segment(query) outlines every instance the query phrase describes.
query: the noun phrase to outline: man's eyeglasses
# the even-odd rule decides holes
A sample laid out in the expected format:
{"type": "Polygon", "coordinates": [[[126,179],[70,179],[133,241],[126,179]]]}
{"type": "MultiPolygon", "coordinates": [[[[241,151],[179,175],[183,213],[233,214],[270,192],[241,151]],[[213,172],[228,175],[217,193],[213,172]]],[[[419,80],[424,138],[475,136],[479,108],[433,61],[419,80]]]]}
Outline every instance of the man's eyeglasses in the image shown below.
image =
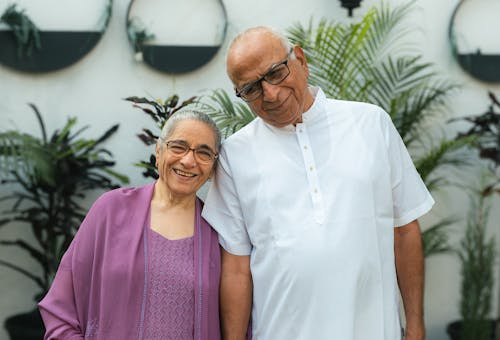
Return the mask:
{"type": "Polygon", "coordinates": [[[185,141],[171,140],[173,141],[166,141],[165,144],[167,148],[167,151],[176,156],[180,157],[184,157],[188,152],[192,150],[195,158],[197,162],[206,164],[214,162],[218,158],[218,154],[216,153],[207,146],[200,146],[195,148],[191,148],[185,141]]]}
{"type": "Polygon", "coordinates": [[[283,81],[291,73],[287,64],[290,57],[293,52],[293,46],[289,52],[285,60],[281,61],[271,67],[263,76],[256,80],[245,85],[239,90],[235,88],[236,96],[241,98],[247,102],[250,102],[256,100],[262,94],[263,90],[262,85],[262,81],[266,81],[268,83],[273,85],[277,85],[283,81]]]}

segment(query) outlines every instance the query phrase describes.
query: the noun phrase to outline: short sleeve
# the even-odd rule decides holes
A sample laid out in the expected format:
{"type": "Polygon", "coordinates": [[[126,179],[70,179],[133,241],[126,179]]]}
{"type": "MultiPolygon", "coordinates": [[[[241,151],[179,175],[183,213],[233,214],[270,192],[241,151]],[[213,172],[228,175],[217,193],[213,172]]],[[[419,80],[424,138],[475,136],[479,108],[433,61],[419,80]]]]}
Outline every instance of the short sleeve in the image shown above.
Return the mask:
{"type": "Polygon", "coordinates": [[[237,191],[230,169],[226,154],[223,147],[221,152],[213,181],[209,188],[202,214],[202,215],[219,234],[219,242],[224,249],[230,253],[236,255],[250,255],[252,247],[247,231],[240,202],[237,191]]]}
{"type": "Polygon", "coordinates": [[[433,199],[416,169],[403,141],[388,115],[384,114],[385,135],[386,143],[388,150],[388,156],[390,164],[393,205],[394,226],[403,226],[420,217],[429,211],[432,207],[434,203],[433,199]]]}

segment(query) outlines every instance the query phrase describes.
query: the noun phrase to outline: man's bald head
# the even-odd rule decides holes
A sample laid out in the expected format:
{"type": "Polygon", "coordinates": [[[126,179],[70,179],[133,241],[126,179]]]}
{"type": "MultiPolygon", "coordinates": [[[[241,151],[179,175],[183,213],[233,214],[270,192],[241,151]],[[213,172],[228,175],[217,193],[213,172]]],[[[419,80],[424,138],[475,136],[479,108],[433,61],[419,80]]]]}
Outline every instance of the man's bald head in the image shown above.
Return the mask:
{"type": "Polygon", "coordinates": [[[232,74],[235,70],[234,66],[240,64],[242,58],[254,57],[259,58],[264,52],[268,53],[274,50],[282,50],[287,51],[293,46],[284,35],[270,27],[266,26],[258,26],[247,29],[235,37],[230,44],[227,53],[226,64],[228,76],[235,82],[232,74]]]}

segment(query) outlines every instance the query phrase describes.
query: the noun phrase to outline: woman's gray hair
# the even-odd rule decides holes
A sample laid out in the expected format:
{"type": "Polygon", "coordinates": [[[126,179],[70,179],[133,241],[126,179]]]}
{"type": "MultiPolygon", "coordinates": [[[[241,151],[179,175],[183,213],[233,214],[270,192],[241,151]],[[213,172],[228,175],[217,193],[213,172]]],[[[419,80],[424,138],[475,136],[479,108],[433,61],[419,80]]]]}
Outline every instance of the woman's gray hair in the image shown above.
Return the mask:
{"type": "Polygon", "coordinates": [[[203,123],[210,127],[214,135],[216,144],[216,152],[219,152],[222,140],[221,133],[219,129],[216,124],[210,116],[200,111],[195,110],[191,109],[184,109],[174,113],[166,122],[163,127],[160,135],[156,143],[161,147],[162,142],[167,140],[171,136],[175,130],[179,122],[190,120],[198,121],[203,123]]]}

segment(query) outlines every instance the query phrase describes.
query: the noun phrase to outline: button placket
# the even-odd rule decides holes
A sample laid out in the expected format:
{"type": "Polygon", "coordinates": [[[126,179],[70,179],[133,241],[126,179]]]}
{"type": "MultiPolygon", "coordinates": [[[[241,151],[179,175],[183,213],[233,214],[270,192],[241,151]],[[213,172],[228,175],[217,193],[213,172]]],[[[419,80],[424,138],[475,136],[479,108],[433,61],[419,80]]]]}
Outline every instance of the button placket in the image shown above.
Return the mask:
{"type": "Polygon", "coordinates": [[[310,145],[306,127],[304,124],[297,124],[296,129],[296,133],[301,150],[308,181],[310,194],[313,204],[315,219],[317,223],[323,223],[325,217],[323,197],[320,189],[319,182],[314,159],[310,145]]]}

